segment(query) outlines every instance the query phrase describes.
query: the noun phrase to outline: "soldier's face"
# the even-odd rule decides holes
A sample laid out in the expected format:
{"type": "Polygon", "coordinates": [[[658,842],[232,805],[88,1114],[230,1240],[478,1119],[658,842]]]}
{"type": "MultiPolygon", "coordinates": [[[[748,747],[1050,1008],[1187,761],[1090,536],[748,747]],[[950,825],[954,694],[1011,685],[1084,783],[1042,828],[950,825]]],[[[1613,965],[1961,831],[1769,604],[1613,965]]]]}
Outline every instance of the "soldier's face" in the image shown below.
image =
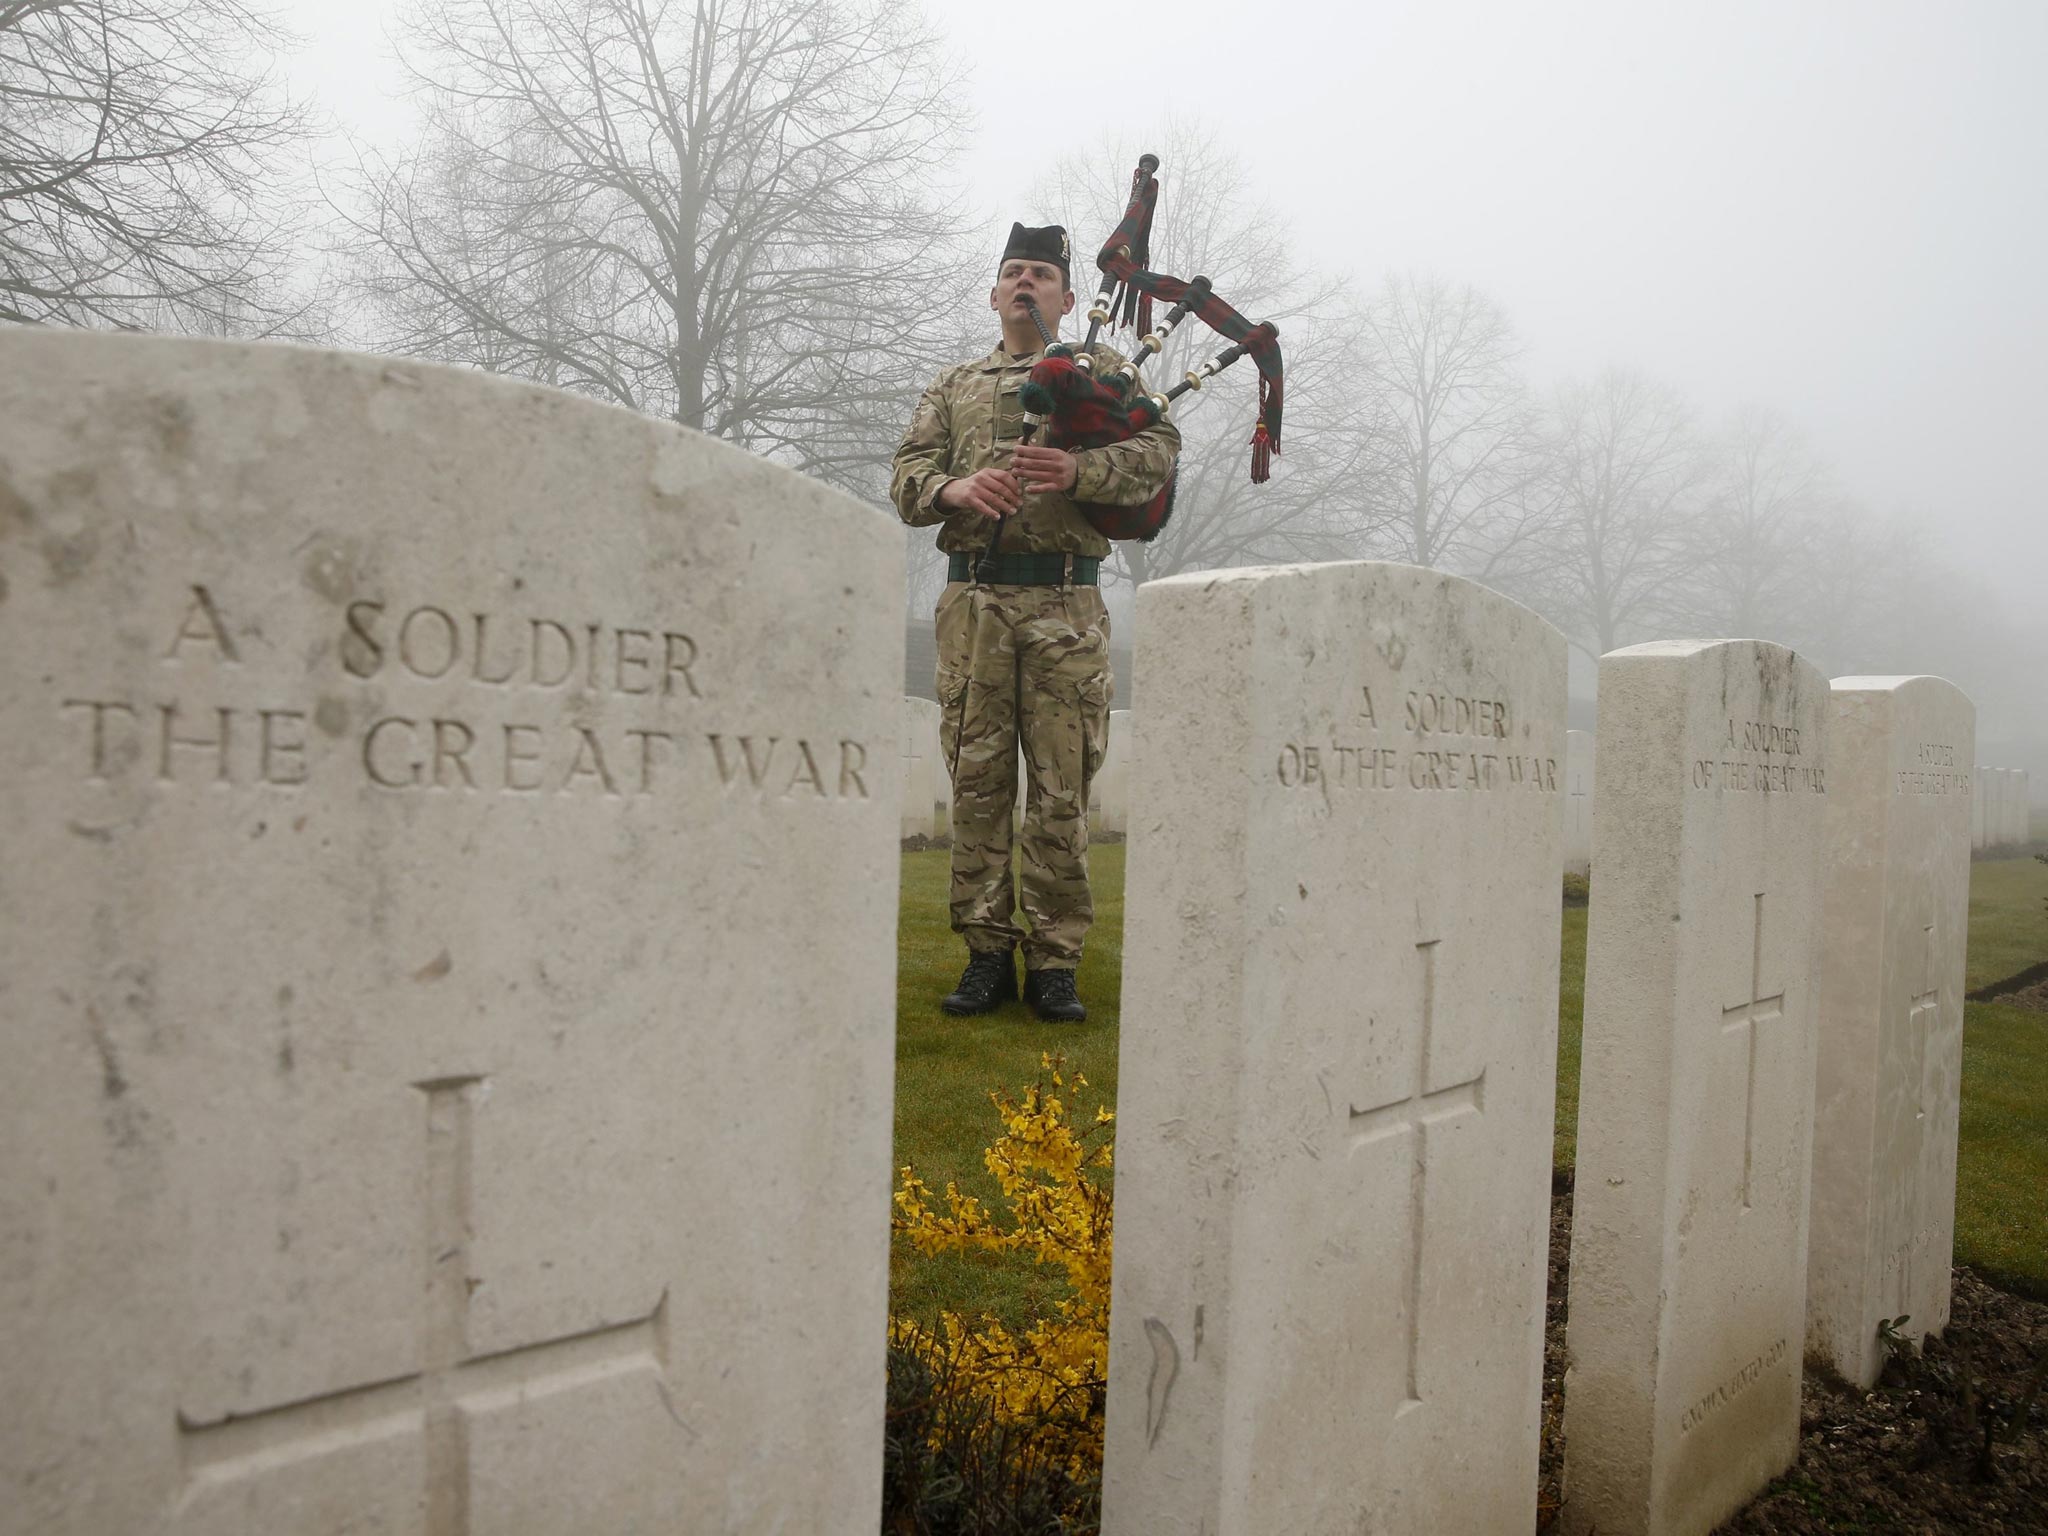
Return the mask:
{"type": "Polygon", "coordinates": [[[1003,262],[990,298],[990,307],[1006,322],[1013,318],[1023,318],[1028,314],[1023,301],[1029,299],[1047,319],[1049,325],[1073,309],[1076,296],[1068,289],[1061,269],[1052,263],[1021,258],[1010,258],[1003,262]]]}

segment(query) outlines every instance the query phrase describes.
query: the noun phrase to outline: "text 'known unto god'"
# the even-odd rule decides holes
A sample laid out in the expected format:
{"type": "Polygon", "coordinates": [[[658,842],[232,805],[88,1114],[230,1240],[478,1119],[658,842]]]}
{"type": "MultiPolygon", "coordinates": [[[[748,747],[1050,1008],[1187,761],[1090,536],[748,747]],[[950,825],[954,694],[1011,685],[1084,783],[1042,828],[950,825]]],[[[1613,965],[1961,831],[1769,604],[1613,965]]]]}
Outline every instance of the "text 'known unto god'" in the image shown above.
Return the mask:
{"type": "Polygon", "coordinates": [[[1680,1417],[1680,1433],[1688,1433],[1752,1387],[1770,1370],[1784,1361],[1789,1353],[1787,1340],[1780,1338],[1737,1370],[1733,1375],[1687,1405],[1680,1417]]]}

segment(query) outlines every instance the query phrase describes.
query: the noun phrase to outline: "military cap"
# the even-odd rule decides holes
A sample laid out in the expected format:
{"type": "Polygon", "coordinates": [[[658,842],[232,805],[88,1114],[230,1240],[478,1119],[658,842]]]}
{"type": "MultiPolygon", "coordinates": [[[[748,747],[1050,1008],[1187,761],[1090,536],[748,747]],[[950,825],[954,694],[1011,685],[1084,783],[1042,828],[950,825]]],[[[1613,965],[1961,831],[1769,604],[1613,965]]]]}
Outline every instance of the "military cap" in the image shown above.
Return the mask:
{"type": "Polygon", "coordinates": [[[1019,258],[1050,263],[1059,267],[1071,287],[1070,249],[1066,231],[1062,226],[1052,225],[1034,228],[1014,222],[1001,261],[1019,258]]]}

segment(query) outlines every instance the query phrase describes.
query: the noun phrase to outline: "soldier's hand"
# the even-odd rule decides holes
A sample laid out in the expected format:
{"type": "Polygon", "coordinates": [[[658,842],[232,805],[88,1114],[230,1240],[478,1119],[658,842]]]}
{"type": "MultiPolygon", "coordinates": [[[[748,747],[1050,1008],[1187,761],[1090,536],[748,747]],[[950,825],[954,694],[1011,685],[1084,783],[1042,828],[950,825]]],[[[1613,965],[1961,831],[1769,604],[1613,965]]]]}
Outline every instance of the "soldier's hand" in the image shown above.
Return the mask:
{"type": "Polygon", "coordinates": [[[1013,466],[1029,490],[1047,492],[1066,492],[1074,488],[1078,475],[1078,460],[1071,452],[1039,445],[1021,445],[1014,451],[1013,466]]]}
{"type": "Polygon", "coordinates": [[[970,509],[990,518],[997,518],[1021,506],[1022,491],[1016,477],[1007,469],[987,467],[972,475],[947,482],[934,499],[943,508],[950,511],[970,509]]]}

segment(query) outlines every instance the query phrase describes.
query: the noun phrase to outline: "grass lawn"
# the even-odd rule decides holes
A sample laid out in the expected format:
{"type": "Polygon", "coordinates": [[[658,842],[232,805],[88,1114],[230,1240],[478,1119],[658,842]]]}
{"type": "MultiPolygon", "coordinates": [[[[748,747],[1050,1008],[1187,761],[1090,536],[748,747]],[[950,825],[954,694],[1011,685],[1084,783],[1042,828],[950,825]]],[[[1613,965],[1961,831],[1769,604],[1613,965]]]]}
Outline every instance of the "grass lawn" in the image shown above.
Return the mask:
{"type": "Polygon", "coordinates": [[[1567,908],[1562,914],[1559,1021],[1559,1068],[1553,1154],[1554,1170],[1575,1168],[1579,1076],[1589,910],[1585,907],[1567,908]]]}
{"type": "Polygon", "coordinates": [[[1956,1261],[1973,1265],[2006,1287],[2048,1301],[2048,1014],[1997,1004],[1966,1003],[1955,1247],[1956,1261]]]}
{"type": "MultiPolygon", "coordinates": [[[[1125,849],[1111,844],[1089,853],[1098,915],[1078,982],[1091,1016],[1082,1026],[1040,1024],[1020,1002],[984,1018],[952,1021],[939,1012],[936,1001],[956,982],[966,954],[946,921],[947,857],[944,851],[903,854],[895,1136],[896,1164],[911,1164],[936,1191],[950,1179],[986,1202],[995,1192],[980,1157],[998,1128],[987,1094],[998,1087],[1013,1091],[1038,1075],[1041,1053],[1060,1051],[1114,1104],[1125,849]]],[[[2048,1015],[2003,1005],[1966,1003],[1956,1256],[2014,1289],[2048,1299],[2048,1015]]],[[[989,1310],[1012,1326],[1039,1315],[1064,1291],[1064,1279],[1019,1257],[923,1260],[899,1239],[892,1256],[892,1311],[929,1320],[942,1308],[972,1314],[989,1310]]],[[[2048,958],[2048,865],[2023,857],[1973,863],[1968,987],[1976,989],[2048,958]]],[[[1574,1163],[1587,910],[1563,911],[1555,1161],[1561,1169],[1574,1163]]]]}
{"type": "Polygon", "coordinates": [[[1975,991],[2048,959],[2048,865],[2028,856],[1979,860],[1972,864],[1966,990],[1975,991]]]}
{"type": "MultiPolygon", "coordinates": [[[[936,1194],[951,1180],[986,1203],[996,1198],[995,1183],[982,1166],[982,1154],[1000,1129],[988,1095],[997,1087],[1013,1093],[1039,1076],[1042,1055],[1058,1052],[1090,1082],[1086,1103],[1115,1102],[1125,847],[1112,844],[1091,847],[1089,858],[1097,915],[1077,981],[1090,1018],[1080,1025],[1043,1024],[1019,1001],[981,1018],[955,1019],[942,1014],[937,1002],[956,985],[967,956],[963,944],[950,930],[947,908],[949,854],[944,849],[903,854],[899,946],[895,1166],[911,1165],[936,1194]]],[[[891,1311],[930,1322],[940,1309],[997,1315],[1013,1327],[1043,1313],[1065,1290],[1064,1276],[1013,1256],[922,1258],[899,1236],[892,1249],[891,1311]]]]}

